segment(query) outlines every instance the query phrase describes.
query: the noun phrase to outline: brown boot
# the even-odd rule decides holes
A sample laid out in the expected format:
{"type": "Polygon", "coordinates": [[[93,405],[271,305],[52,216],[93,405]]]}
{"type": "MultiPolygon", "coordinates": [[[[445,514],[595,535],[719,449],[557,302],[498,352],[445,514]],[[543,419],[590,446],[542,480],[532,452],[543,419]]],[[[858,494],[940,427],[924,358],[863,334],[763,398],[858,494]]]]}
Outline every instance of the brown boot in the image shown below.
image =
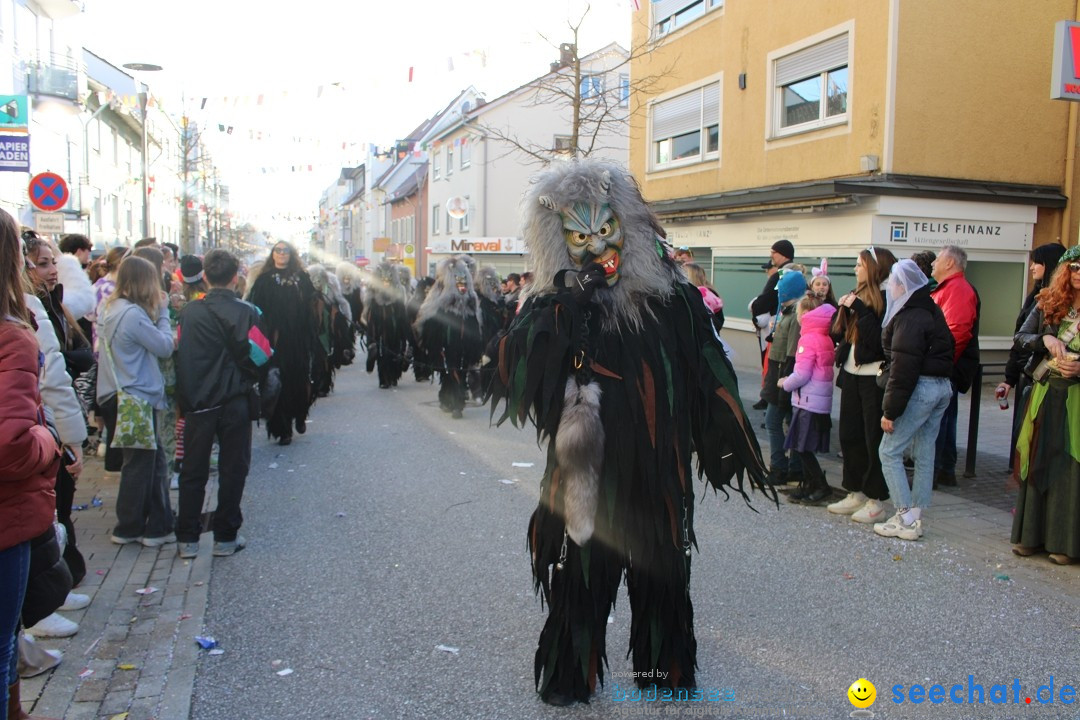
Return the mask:
{"type": "Polygon", "coordinates": [[[26,714],[22,709],[20,699],[20,682],[17,678],[14,683],[8,686],[8,697],[7,720],[50,720],[39,716],[31,716],[26,714]]]}

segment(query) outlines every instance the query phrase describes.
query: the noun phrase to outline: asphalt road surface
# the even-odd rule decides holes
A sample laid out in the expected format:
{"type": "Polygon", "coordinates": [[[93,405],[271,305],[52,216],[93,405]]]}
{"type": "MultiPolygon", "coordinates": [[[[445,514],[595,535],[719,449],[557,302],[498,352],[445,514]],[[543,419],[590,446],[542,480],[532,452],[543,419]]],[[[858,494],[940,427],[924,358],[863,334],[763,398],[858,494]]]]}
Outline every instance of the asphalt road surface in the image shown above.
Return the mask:
{"type": "Polygon", "coordinates": [[[870,709],[877,718],[1079,718],[1066,686],[1080,690],[1080,589],[1065,582],[1033,585],[1006,578],[1007,570],[930,532],[918,543],[878,538],[869,529],[815,508],[773,507],[757,496],[757,514],[735,498],[728,502],[700,486],[692,594],[695,603],[701,701],[672,702],[633,700],[627,657],[629,605],[623,593],[609,627],[607,683],[588,705],[556,709],[539,702],[533,686],[533,652],[546,614],[532,589],[525,540],[527,522],[536,500],[544,455],[533,430],[489,427],[487,408],[467,407],[464,419],[453,420],[438,409],[435,386],[404,377],[398,390],[381,390],[359,363],[338,373],[336,392],[316,404],[307,432],[282,449],[257,432],[244,503],[246,551],[214,562],[206,631],[217,638],[225,654],[200,658],[192,709],[195,720],[314,718],[615,718],[622,717],[841,718],[854,711],[846,691],[859,677],[874,683],[878,697],[870,709]],[[943,690],[919,703],[918,684],[929,691],[937,683],[943,690]]]}

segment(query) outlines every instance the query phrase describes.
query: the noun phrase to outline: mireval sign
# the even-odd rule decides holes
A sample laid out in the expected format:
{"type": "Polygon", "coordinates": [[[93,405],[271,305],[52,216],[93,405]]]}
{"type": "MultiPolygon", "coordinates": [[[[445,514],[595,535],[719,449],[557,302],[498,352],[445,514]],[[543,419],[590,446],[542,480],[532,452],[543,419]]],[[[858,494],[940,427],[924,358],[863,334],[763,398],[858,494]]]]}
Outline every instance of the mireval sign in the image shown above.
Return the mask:
{"type": "Polygon", "coordinates": [[[523,254],[528,252],[523,239],[519,237],[452,237],[433,237],[429,239],[428,246],[430,252],[442,254],[473,253],[504,254],[523,254]]]}
{"type": "Polygon", "coordinates": [[[1051,98],[1080,101],[1080,22],[1060,21],[1055,24],[1054,49],[1052,69],[1051,98]]]}

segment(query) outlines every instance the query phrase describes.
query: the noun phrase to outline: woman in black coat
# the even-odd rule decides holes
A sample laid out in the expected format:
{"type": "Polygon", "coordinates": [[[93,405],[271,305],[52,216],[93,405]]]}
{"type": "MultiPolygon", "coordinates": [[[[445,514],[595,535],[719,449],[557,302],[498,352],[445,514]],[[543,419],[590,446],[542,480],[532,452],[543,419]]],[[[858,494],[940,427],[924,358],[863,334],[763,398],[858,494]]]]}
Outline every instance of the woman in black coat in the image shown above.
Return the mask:
{"type": "MultiPolygon", "coordinates": [[[[1013,455],[1022,417],[1022,411],[1031,388],[1032,381],[1030,376],[1024,369],[1032,355],[1031,351],[1019,343],[1013,343],[1005,369],[1005,379],[996,388],[997,397],[1006,401],[1014,388],[1015,392],[1009,470],[1013,469],[1013,455]]],[[[1033,281],[1030,292],[1026,297],[1015,322],[1014,335],[1019,333],[1025,321],[1036,305],[1036,298],[1039,292],[1048,285],[1060,259],[1067,249],[1059,243],[1048,243],[1032,250],[1029,270],[1033,281]]]]}
{"type": "Polygon", "coordinates": [[[289,445],[292,440],[294,423],[297,432],[303,434],[306,430],[306,418],[314,399],[311,387],[312,358],[319,340],[316,333],[320,321],[316,307],[316,291],[293,246],[280,240],[275,246],[252,285],[247,299],[262,311],[274,353],[270,364],[279,367],[282,386],[280,397],[267,424],[268,436],[279,438],[279,445],[289,445]]]}
{"type": "Polygon", "coordinates": [[[851,516],[855,522],[875,523],[885,519],[883,502],[888,498],[888,490],[882,471],[878,451],[883,433],[880,423],[884,389],[877,384],[877,376],[885,357],[881,341],[882,325],[886,305],[883,286],[897,258],[888,250],[871,247],[860,252],[855,266],[856,288],[841,297],[831,331],[832,338],[837,344],[836,361],[839,371],[836,384],[841,389],[839,427],[839,437],[843,458],[842,486],[848,493],[846,497],[826,507],[832,513],[851,516]]]}
{"type": "Polygon", "coordinates": [[[879,449],[882,470],[897,513],[888,521],[873,525],[877,535],[916,541],[922,534],[921,512],[930,504],[934,473],[933,454],[941,419],[952,397],[951,377],[953,368],[954,340],[941,310],[930,296],[926,275],[913,261],[904,259],[893,266],[887,287],[887,304],[882,337],[888,368],[880,425],[884,433],[879,449]],[[910,447],[915,463],[914,479],[910,488],[903,464],[903,454],[910,447]]]}

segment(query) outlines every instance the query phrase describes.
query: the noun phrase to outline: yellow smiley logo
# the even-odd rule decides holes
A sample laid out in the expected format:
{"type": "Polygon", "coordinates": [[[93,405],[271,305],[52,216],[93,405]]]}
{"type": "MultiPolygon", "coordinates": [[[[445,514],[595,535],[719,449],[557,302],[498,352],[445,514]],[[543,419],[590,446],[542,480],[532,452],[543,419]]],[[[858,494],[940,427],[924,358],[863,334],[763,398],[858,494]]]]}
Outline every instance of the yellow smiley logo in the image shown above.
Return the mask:
{"type": "Polygon", "coordinates": [[[847,692],[848,698],[852,705],[857,708],[864,709],[870,707],[874,702],[876,698],[876,688],[872,683],[864,678],[860,678],[849,687],[847,692]]]}

